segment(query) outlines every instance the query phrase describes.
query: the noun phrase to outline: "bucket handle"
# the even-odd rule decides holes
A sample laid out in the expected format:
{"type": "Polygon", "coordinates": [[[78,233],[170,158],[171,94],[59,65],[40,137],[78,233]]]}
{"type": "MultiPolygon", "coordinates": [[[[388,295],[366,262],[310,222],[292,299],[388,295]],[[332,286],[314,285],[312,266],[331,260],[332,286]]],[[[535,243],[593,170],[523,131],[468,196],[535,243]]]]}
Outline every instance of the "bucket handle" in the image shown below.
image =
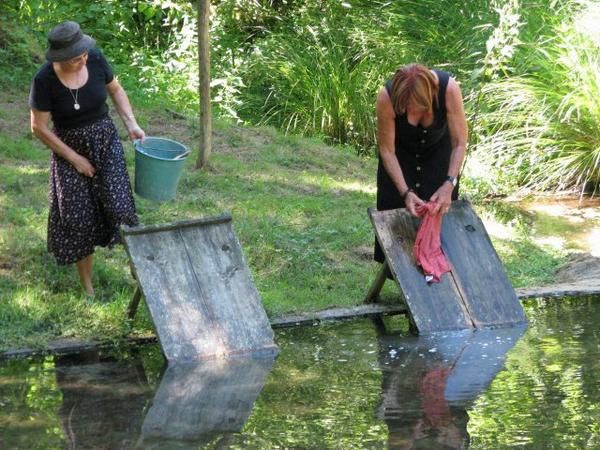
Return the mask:
{"type": "Polygon", "coordinates": [[[179,160],[183,159],[183,158],[188,156],[191,152],[192,151],[188,150],[176,156],[173,160],[179,160]]]}

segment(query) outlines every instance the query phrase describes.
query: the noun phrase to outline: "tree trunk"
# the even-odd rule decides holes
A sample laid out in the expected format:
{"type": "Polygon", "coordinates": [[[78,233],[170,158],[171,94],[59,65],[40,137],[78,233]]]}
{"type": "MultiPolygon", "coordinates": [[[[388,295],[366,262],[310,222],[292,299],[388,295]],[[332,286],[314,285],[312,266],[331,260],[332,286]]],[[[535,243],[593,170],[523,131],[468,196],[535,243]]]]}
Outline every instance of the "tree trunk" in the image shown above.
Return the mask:
{"type": "Polygon", "coordinates": [[[198,50],[199,72],[200,121],[200,150],[196,165],[196,170],[205,166],[211,153],[212,141],[211,107],[210,96],[210,44],[209,40],[210,12],[210,0],[198,0],[198,50]]]}

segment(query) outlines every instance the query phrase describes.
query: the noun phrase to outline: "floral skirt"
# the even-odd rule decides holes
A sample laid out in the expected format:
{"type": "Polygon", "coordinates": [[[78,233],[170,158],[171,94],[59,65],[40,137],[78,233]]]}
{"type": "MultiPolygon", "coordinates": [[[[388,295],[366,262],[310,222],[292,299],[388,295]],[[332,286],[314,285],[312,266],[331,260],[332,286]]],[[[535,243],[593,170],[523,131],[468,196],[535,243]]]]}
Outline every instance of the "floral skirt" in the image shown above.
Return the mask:
{"type": "Polygon", "coordinates": [[[111,247],[120,242],[119,225],[124,224],[135,227],[138,223],[133,196],[125,163],[123,148],[116,128],[111,119],[107,117],[88,125],[73,129],[56,129],[55,133],[68,146],[89,160],[96,170],[94,177],[87,177],[81,174],[66,160],[52,153],[50,169],[48,236],[48,251],[53,254],[59,264],[69,264],[80,260],[92,254],[96,246],[111,247]]]}

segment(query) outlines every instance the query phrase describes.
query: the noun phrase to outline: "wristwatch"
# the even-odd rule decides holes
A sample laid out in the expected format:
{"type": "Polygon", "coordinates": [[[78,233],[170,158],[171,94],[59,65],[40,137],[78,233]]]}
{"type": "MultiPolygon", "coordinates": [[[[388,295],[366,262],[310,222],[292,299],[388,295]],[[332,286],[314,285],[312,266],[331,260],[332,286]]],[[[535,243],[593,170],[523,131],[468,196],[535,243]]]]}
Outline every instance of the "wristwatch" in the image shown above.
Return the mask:
{"type": "Polygon", "coordinates": [[[453,176],[447,176],[446,181],[450,182],[454,188],[457,184],[457,178],[453,176]]]}

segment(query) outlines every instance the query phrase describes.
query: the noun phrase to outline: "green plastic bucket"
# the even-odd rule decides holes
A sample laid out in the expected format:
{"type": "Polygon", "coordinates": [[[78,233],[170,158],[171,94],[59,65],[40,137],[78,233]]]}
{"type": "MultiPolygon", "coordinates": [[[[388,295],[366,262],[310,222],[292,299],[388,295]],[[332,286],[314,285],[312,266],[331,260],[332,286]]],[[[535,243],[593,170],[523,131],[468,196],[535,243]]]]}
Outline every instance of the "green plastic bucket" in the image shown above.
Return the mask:
{"type": "Polygon", "coordinates": [[[178,184],[185,161],[190,152],[186,146],[173,140],[159,137],[145,137],[143,141],[139,140],[134,140],[135,158],[135,193],[140,196],[155,201],[166,201],[175,197],[178,184]]]}

